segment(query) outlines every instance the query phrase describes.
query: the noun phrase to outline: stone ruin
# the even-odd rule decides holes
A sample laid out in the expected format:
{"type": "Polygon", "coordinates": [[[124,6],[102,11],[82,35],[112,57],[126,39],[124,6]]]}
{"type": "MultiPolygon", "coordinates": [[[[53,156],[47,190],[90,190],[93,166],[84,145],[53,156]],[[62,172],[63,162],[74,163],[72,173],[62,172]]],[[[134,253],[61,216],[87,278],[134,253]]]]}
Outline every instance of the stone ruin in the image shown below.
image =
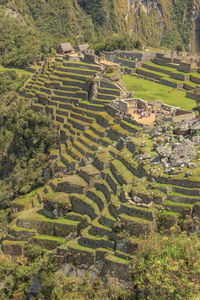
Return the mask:
{"type": "Polygon", "coordinates": [[[178,107],[171,106],[163,103],[162,100],[157,100],[153,102],[150,103],[142,99],[138,98],[126,98],[128,99],[123,99],[114,102],[116,107],[118,107],[119,111],[120,111],[126,114],[133,114],[135,109],[143,109],[143,110],[148,112],[149,108],[153,108],[156,110],[163,110],[169,113],[169,115],[168,116],[163,118],[164,120],[169,121],[176,122],[180,122],[183,120],[190,120],[194,118],[195,118],[195,112],[191,111],[184,110],[178,107]]]}

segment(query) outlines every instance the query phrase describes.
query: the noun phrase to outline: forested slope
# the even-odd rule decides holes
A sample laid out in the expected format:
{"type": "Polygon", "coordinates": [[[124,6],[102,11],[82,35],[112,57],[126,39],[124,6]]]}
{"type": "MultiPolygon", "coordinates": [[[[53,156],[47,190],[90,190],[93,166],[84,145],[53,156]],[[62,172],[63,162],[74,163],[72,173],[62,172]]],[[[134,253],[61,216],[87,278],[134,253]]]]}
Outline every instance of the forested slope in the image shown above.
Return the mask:
{"type": "Polygon", "coordinates": [[[59,42],[68,40],[75,44],[85,42],[89,42],[94,45],[100,42],[104,42],[106,38],[112,39],[112,35],[117,34],[122,37],[125,33],[129,35],[132,40],[151,46],[158,47],[163,46],[176,49],[179,46],[186,50],[190,50],[194,51],[199,50],[199,12],[200,0],[164,0],[151,1],[137,0],[76,0],[51,0],[47,1],[39,0],[35,1],[19,0],[0,0],[0,8],[1,12],[0,25],[0,53],[5,65],[15,65],[19,67],[25,66],[37,59],[43,58],[47,53],[55,51],[51,49],[57,49],[59,42]]]}

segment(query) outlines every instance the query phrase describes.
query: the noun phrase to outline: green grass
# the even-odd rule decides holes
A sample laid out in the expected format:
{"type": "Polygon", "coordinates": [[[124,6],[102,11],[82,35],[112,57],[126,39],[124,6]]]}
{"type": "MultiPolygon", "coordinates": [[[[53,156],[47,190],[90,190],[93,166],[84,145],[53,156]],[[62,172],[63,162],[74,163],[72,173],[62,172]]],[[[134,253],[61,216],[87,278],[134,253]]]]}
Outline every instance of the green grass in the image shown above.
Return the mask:
{"type": "Polygon", "coordinates": [[[142,98],[147,101],[151,102],[158,99],[163,101],[165,103],[171,105],[180,107],[187,110],[191,110],[192,108],[196,106],[196,102],[193,100],[186,97],[184,91],[173,88],[143,79],[137,79],[137,77],[128,75],[123,75],[122,79],[125,84],[127,89],[131,92],[133,89],[135,92],[135,97],[142,98]]]}
{"type": "Polygon", "coordinates": [[[26,205],[28,206],[32,200],[35,200],[33,199],[37,198],[38,193],[42,191],[43,189],[43,187],[38,187],[40,188],[37,188],[31,192],[26,195],[21,197],[14,200],[13,203],[24,205],[26,206],[26,205]]]}

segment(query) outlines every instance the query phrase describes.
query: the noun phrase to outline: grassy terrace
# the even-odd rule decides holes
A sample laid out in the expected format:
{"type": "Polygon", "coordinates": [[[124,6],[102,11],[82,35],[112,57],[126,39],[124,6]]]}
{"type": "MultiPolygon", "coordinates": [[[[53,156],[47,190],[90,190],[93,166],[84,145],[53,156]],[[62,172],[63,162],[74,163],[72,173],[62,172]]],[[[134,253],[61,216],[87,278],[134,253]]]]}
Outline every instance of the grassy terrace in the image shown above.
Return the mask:
{"type": "Polygon", "coordinates": [[[24,69],[12,68],[5,67],[1,65],[0,66],[0,72],[11,71],[15,71],[19,76],[23,76],[32,77],[33,75],[33,73],[23,70],[24,69]]]}
{"type": "Polygon", "coordinates": [[[137,77],[128,75],[123,75],[122,79],[125,84],[127,89],[131,92],[133,89],[135,92],[135,97],[142,98],[146,101],[151,102],[158,99],[163,100],[164,103],[171,105],[180,107],[187,110],[191,110],[192,108],[196,106],[196,102],[194,100],[190,99],[185,96],[185,92],[181,90],[179,90],[147,80],[143,79],[137,79],[137,77]]]}

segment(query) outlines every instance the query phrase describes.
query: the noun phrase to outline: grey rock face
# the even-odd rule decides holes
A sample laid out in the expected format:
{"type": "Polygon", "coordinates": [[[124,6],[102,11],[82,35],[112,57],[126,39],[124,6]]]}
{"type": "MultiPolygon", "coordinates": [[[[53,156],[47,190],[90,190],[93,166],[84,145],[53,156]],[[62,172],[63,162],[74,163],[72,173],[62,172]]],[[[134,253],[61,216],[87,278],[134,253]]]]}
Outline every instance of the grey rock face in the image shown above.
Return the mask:
{"type": "Polygon", "coordinates": [[[192,142],[196,145],[200,145],[200,135],[196,136],[193,136],[192,138],[192,142]]]}
{"type": "Polygon", "coordinates": [[[186,122],[182,123],[181,123],[176,126],[175,125],[174,132],[175,134],[180,135],[185,135],[189,132],[190,128],[189,124],[188,122],[184,123],[186,122]]]}
{"type": "Polygon", "coordinates": [[[187,171],[185,175],[185,177],[191,177],[192,175],[193,174],[189,171],[187,171]]]}
{"type": "Polygon", "coordinates": [[[171,149],[170,149],[166,147],[159,147],[156,149],[159,155],[163,157],[170,157],[171,153],[171,149]]]}
{"type": "Polygon", "coordinates": [[[192,169],[196,168],[197,166],[195,163],[191,162],[189,162],[188,165],[189,168],[192,169]]]}
{"type": "Polygon", "coordinates": [[[171,165],[174,167],[178,167],[184,164],[185,165],[187,164],[194,159],[195,159],[197,154],[196,151],[194,144],[189,140],[185,140],[181,143],[176,145],[173,150],[170,156],[171,165]]]}

